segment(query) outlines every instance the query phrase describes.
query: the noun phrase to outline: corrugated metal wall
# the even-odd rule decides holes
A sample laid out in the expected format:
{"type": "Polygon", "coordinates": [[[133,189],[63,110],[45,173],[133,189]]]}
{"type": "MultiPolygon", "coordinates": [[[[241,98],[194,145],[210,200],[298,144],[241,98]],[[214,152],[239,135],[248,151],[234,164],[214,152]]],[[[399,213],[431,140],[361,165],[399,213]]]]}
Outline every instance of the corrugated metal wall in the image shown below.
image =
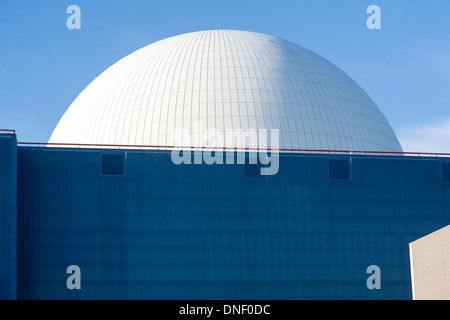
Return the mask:
{"type": "Polygon", "coordinates": [[[281,155],[279,173],[262,180],[245,178],[243,165],[173,165],[168,151],[127,151],[124,176],[102,176],[102,150],[59,149],[53,148],[19,148],[19,299],[123,299],[401,299],[411,299],[408,243],[450,223],[450,185],[443,183],[441,160],[404,157],[351,157],[351,180],[347,181],[329,180],[328,158],[350,159],[346,156],[281,155]],[[369,290],[366,285],[368,265],[378,265],[381,270],[381,290],[369,290]],[[81,268],[81,290],[68,290],[66,269],[71,264],[81,268]]]}
{"type": "Polygon", "coordinates": [[[11,134],[0,134],[0,300],[12,300],[17,299],[17,145],[16,136],[11,134]]]}

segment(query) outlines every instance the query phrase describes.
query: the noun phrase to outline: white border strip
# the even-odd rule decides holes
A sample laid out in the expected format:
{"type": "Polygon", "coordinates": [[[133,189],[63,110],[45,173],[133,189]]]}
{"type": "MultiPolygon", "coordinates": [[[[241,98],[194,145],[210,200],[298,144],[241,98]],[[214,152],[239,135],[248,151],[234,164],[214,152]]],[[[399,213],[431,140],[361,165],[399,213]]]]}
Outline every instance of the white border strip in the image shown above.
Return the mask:
{"type": "Polygon", "coordinates": [[[416,300],[415,294],[414,277],[413,259],[413,254],[412,243],[413,242],[409,243],[409,247],[410,261],[410,268],[411,278],[412,292],[412,296],[413,300],[416,300]]]}

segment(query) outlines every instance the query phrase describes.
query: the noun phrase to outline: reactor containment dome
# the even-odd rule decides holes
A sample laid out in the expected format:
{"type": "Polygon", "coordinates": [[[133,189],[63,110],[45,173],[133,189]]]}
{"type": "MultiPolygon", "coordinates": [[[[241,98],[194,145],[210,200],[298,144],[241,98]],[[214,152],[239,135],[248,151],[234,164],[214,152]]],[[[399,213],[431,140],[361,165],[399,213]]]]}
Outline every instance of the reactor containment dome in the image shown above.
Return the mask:
{"type": "MultiPolygon", "coordinates": [[[[362,88],[346,74],[330,62],[309,50],[287,41],[272,36],[246,31],[215,30],[188,33],[161,40],[140,49],[122,59],[106,70],[84,89],[68,109],[53,132],[49,143],[101,144],[114,145],[143,145],[164,147],[177,146],[177,131],[194,135],[205,132],[214,135],[215,131],[222,133],[226,130],[279,129],[279,148],[285,149],[391,151],[402,152],[401,147],[392,128],[378,107],[362,88]]],[[[196,147],[206,147],[204,140],[183,140],[182,145],[196,147]]],[[[212,146],[209,140],[207,147],[229,147],[226,140],[215,139],[212,146]]]]}

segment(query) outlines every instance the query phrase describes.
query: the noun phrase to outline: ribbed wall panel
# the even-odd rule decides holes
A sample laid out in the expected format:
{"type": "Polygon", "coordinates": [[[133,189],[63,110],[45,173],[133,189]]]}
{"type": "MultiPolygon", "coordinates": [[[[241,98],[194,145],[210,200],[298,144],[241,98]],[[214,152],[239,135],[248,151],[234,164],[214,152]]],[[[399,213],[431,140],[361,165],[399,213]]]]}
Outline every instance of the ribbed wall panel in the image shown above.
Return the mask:
{"type": "Polygon", "coordinates": [[[13,300],[17,299],[17,141],[15,135],[7,134],[0,134],[0,300],[13,300]]]}
{"type": "Polygon", "coordinates": [[[124,176],[102,176],[100,149],[19,148],[19,298],[25,299],[411,299],[408,243],[450,223],[450,185],[443,183],[441,159],[400,157],[301,155],[280,155],[279,173],[262,180],[246,179],[243,165],[173,165],[168,151],[118,151],[126,154],[124,176]],[[328,158],[351,159],[351,181],[334,181],[329,179],[328,158]],[[81,290],[68,290],[66,286],[66,267],[74,264],[81,268],[81,290]],[[366,286],[368,265],[378,265],[381,269],[381,290],[369,290],[366,286]]]}

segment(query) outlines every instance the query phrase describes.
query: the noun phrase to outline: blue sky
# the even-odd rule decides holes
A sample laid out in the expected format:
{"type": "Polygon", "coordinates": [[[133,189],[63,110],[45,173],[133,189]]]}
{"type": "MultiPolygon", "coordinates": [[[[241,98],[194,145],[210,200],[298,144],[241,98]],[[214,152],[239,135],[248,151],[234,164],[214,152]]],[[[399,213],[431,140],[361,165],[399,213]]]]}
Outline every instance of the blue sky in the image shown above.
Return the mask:
{"type": "Polygon", "coordinates": [[[360,84],[375,101],[393,126],[405,150],[418,151],[450,152],[450,1],[446,0],[313,0],[131,0],[127,1],[81,0],[0,0],[0,128],[12,128],[17,131],[19,140],[46,142],[61,117],[74,99],[90,82],[107,68],[128,54],[157,40],[187,32],[211,29],[236,29],[254,31],[276,36],[303,46],[316,52],[341,68],[360,84]],[[66,28],[67,7],[74,4],[81,8],[81,30],[70,30],[66,28]],[[366,28],[367,7],[374,4],[381,8],[381,30],[370,30],[366,28]]]}

